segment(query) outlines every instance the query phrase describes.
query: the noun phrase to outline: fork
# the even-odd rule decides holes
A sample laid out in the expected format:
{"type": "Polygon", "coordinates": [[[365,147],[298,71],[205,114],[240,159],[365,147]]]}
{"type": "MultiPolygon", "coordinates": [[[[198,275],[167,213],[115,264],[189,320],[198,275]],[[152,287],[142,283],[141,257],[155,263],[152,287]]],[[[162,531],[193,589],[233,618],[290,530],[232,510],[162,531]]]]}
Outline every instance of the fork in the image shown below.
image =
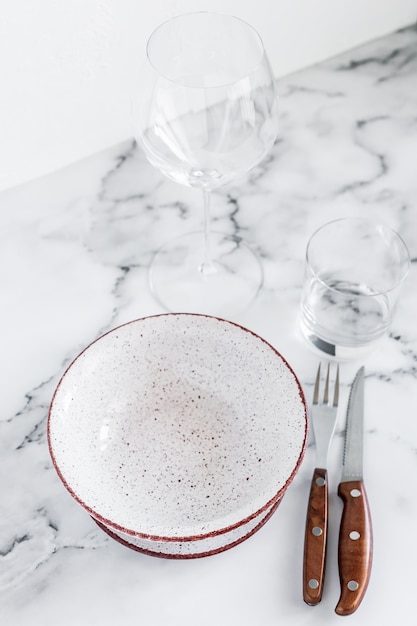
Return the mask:
{"type": "Polygon", "coordinates": [[[319,603],[322,597],[325,566],[328,523],[328,495],[327,458],[330,445],[336,426],[339,392],[339,365],[337,365],[332,404],[329,400],[330,362],[327,369],[323,401],[319,402],[319,394],[321,371],[321,364],[319,364],[316,376],[311,414],[316,447],[316,466],[313,473],[310,490],[307,512],[304,547],[303,578],[303,600],[310,605],[315,605],[319,603]]]}

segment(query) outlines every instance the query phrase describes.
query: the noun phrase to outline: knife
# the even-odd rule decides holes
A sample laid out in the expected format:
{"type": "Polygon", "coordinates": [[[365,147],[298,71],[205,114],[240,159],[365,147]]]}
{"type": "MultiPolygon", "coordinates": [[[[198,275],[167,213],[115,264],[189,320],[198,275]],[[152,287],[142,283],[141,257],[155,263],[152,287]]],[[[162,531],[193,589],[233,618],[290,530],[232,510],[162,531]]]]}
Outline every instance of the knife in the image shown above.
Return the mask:
{"type": "Polygon", "coordinates": [[[350,615],[358,608],[366,592],[371,572],[373,547],[372,538],[372,527],[370,510],[363,480],[363,440],[364,418],[364,367],[360,367],[352,384],[348,405],[342,477],[338,489],[338,494],[343,502],[343,508],[339,536],[338,556],[341,591],[339,600],[335,610],[338,615],[350,615]]]}

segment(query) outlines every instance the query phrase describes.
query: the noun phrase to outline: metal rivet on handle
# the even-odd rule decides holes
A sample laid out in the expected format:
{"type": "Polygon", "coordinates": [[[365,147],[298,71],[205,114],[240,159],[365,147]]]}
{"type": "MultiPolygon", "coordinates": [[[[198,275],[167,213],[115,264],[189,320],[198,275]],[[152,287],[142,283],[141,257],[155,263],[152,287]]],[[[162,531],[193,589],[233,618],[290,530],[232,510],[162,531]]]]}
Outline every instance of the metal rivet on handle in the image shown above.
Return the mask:
{"type": "Polygon", "coordinates": [[[320,487],[325,485],[326,483],[325,479],[322,477],[318,477],[315,482],[316,482],[316,485],[320,486],[320,487]]]}
{"type": "Polygon", "coordinates": [[[323,532],[321,528],[316,526],[312,528],[312,533],[314,536],[318,536],[322,535],[323,532]]]}
{"type": "Polygon", "coordinates": [[[357,489],[353,489],[350,491],[350,495],[355,498],[361,496],[361,491],[357,489]]]}
{"type": "Polygon", "coordinates": [[[308,586],[312,589],[317,589],[319,586],[319,581],[315,579],[310,579],[308,582],[308,586]]]}
{"type": "Polygon", "coordinates": [[[350,539],[354,540],[358,540],[360,537],[360,533],[357,531],[351,531],[349,535],[350,539]]]}
{"type": "Polygon", "coordinates": [[[356,591],[359,587],[359,585],[357,581],[352,580],[347,583],[347,586],[350,591],[356,591]]]}

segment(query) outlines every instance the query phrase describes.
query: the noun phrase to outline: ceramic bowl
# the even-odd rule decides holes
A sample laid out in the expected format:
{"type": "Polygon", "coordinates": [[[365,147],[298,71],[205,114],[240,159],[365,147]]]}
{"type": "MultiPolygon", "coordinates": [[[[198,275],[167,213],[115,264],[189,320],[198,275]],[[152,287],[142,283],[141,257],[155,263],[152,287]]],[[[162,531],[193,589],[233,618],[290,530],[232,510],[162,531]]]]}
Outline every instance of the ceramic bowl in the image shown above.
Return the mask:
{"type": "Polygon", "coordinates": [[[297,472],[305,451],[307,432],[307,409],[301,386],[289,364],[273,347],[256,334],[232,322],[204,315],[188,314],[165,314],[139,319],[115,328],[92,343],[70,365],[55,390],[48,417],[48,442],[54,466],[67,489],[104,529],[132,547],[153,553],[200,555],[225,549],[253,533],[280,500],[297,472]]]}

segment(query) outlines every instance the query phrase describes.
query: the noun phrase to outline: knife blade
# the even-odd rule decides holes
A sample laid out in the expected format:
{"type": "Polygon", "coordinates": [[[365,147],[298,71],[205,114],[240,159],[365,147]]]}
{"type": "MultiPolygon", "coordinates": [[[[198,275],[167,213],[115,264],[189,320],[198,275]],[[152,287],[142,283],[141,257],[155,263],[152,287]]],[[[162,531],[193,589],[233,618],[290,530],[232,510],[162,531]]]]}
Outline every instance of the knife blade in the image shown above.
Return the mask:
{"type": "Polygon", "coordinates": [[[343,508],[339,536],[338,554],[339,574],[341,588],[340,597],[335,610],[338,615],[350,615],[358,608],[365,594],[371,573],[373,548],[371,515],[367,496],[363,480],[363,441],[364,419],[364,367],[360,367],[352,384],[348,403],[342,476],[338,489],[338,494],[343,502],[343,508]]]}

